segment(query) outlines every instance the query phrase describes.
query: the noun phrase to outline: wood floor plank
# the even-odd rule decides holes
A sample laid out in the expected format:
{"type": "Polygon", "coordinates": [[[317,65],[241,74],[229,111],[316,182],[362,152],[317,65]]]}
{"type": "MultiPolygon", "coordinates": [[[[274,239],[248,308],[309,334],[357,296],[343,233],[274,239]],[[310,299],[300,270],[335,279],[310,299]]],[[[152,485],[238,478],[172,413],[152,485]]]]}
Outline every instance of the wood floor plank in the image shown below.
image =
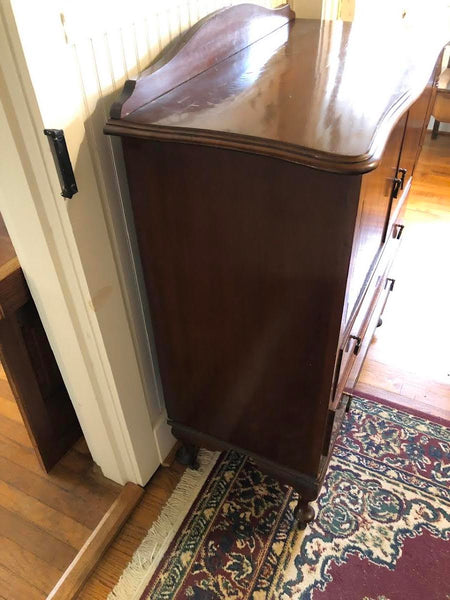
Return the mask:
{"type": "Polygon", "coordinates": [[[33,448],[29,437],[24,425],[12,420],[5,417],[0,416],[0,434],[9,439],[24,446],[24,447],[33,448]]]}
{"type": "Polygon", "coordinates": [[[42,560],[47,563],[54,566],[61,571],[64,571],[76,555],[76,549],[60,541],[35,525],[22,519],[17,514],[0,507],[0,536],[8,539],[18,544],[21,548],[34,554],[42,560]]]}
{"type": "Polygon", "coordinates": [[[0,506],[18,515],[25,520],[30,522],[51,534],[59,540],[77,549],[81,547],[91,532],[91,530],[73,519],[62,514],[52,508],[33,498],[0,480],[0,506]]]}
{"type": "Polygon", "coordinates": [[[5,376],[4,380],[0,375],[0,398],[1,398],[10,402],[16,403],[13,393],[9,384],[5,376]]]}
{"type": "MultiPolygon", "coordinates": [[[[8,570],[13,572],[23,580],[27,581],[32,577],[33,586],[47,595],[63,573],[60,570],[40,559],[35,555],[25,550],[14,542],[4,537],[0,537],[0,563],[8,570]]],[[[11,600],[15,599],[15,595],[11,595],[11,600]]]]}
{"type": "Polygon", "coordinates": [[[29,580],[33,578],[30,575],[25,579],[18,576],[15,570],[9,570],[3,566],[0,561],[0,587],[4,600],[45,600],[46,594],[35,587],[29,580]]]}
{"type": "Polygon", "coordinates": [[[82,498],[88,504],[92,519],[98,522],[117,496],[121,486],[110,481],[94,471],[93,464],[81,477],[62,465],[58,465],[48,474],[44,472],[38,461],[32,448],[27,448],[5,437],[0,434],[0,456],[34,474],[49,480],[55,485],[76,497],[82,498]]]}
{"type": "Polygon", "coordinates": [[[0,402],[0,416],[3,416],[20,424],[23,424],[23,420],[18,406],[15,402],[6,401],[4,402],[0,402]]]}
{"type": "Polygon", "coordinates": [[[48,478],[29,472],[25,469],[0,457],[0,480],[28,495],[38,500],[44,504],[69,517],[92,530],[96,527],[99,521],[98,515],[92,511],[88,501],[69,492],[57,486],[48,478]]]}
{"type": "Polygon", "coordinates": [[[8,438],[0,433],[0,456],[25,468],[29,471],[38,474],[42,474],[43,470],[35,454],[34,450],[30,447],[26,447],[8,438]]]}

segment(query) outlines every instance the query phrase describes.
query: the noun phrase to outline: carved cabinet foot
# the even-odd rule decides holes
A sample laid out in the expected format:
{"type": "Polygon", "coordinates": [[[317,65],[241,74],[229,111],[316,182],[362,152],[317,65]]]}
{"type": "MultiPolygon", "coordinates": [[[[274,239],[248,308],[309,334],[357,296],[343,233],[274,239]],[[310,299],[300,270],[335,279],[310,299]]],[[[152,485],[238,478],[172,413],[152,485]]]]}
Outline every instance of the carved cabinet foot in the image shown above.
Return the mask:
{"type": "Polygon", "coordinates": [[[198,453],[199,449],[195,446],[190,444],[184,444],[176,451],[176,459],[179,464],[185,465],[194,470],[198,470],[199,464],[197,458],[198,453]]]}
{"type": "Polygon", "coordinates": [[[346,404],[345,411],[346,413],[350,413],[349,412],[351,408],[352,402],[352,398],[353,397],[349,396],[346,404]]]}
{"type": "Polygon", "coordinates": [[[315,512],[309,501],[302,498],[300,498],[297,504],[295,511],[294,516],[298,521],[298,529],[303,530],[306,528],[307,524],[313,521],[315,517],[315,512]]]}

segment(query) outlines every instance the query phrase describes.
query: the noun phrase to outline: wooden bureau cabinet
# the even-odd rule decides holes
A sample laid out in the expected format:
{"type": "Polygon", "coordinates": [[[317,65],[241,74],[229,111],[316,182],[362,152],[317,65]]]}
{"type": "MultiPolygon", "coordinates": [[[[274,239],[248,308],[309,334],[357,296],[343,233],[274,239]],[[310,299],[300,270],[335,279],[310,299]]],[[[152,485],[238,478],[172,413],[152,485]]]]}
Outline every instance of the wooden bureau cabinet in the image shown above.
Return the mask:
{"type": "Polygon", "coordinates": [[[299,490],[298,518],[302,527],[314,517],[310,502],[317,496],[351,388],[355,385],[367,348],[394,283],[388,274],[404,229],[403,216],[412,176],[429,113],[434,79],[433,68],[442,46],[437,35],[419,40],[397,33],[389,56],[379,51],[375,31],[365,33],[350,24],[295,19],[288,6],[272,11],[253,5],[242,5],[216,12],[193,27],[135,81],[128,81],[119,100],[113,105],[105,133],[121,136],[166,405],[173,433],[185,443],[185,459],[194,462],[196,448],[237,449],[254,457],[264,470],[299,490]],[[367,69],[360,70],[362,55],[367,69]]]}

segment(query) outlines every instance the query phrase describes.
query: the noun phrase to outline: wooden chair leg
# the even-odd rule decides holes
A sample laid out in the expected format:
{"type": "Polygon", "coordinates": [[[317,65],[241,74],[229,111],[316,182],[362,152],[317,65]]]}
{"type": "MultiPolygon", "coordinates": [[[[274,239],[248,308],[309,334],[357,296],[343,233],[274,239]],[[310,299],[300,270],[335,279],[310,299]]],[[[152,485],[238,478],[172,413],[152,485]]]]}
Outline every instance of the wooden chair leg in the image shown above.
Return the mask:
{"type": "Polygon", "coordinates": [[[438,135],[440,123],[439,121],[435,119],[431,136],[431,139],[436,139],[438,135]]]}

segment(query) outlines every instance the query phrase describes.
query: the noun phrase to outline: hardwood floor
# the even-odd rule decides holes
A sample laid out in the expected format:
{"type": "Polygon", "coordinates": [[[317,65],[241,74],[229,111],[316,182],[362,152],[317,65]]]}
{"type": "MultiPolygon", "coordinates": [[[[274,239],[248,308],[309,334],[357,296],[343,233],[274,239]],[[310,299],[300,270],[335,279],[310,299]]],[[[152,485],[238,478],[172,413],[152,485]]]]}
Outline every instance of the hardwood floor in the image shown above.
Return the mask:
{"type": "Polygon", "coordinates": [[[122,572],[132,557],[134,553],[174,490],[186,467],[182,467],[175,462],[169,467],[160,467],[147,486],[142,500],[100,562],[78,597],[79,600],[105,600],[117,582],[122,572]]]}
{"type": "Polygon", "coordinates": [[[121,487],[103,477],[93,463],[84,440],[80,440],[62,459],[50,474],[46,474],[40,466],[34,452],[19,411],[3,370],[0,365],[0,600],[44,600],[88,537],[120,492],[121,487]]]}
{"type": "Polygon", "coordinates": [[[441,135],[433,141],[428,133],[416,171],[407,209],[405,234],[394,269],[396,287],[383,316],[383,324],[378,330],[369,350],[359,381],[358,390],[414,407],[435,415],[450,418],[450,271],[449,267],[450,251],[450,135],[441,135]]]}

